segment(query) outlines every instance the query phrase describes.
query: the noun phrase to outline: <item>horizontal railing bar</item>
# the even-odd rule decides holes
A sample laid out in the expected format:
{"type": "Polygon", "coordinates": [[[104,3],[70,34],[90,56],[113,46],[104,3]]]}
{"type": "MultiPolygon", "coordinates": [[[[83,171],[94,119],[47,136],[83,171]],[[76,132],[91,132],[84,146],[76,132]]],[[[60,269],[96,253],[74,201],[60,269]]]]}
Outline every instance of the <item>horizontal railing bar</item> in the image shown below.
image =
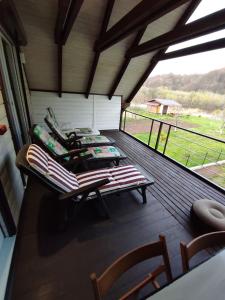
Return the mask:
{"type": "Polygon", "coordinates": [[[212,140],[222,143],[224,143],[225,145],[225,140],[221,140],[207,135],[205,135],[201,133],[196,132],[188,129],[177,126],[170,123],[165,122],[158,119],[156,119],[149,117],[145,116],[129,111],[126,110],[127,113],[130,113],[147,119],[154,120],[154,121],[162,123],[166,125],[171,126],[175,128],[177,128],[184,131],[189,132],[193,134],[195,134],[202,137],[211,139],[212,140]]]}
{"type": "Polygon", "coordinates": [[[175,138],[188,141],[193,144],[200,146],[203,148],[208,149],[206,150],[211,151],[219,154],[223,149],[222,149],[219,151],[217,151],[211,148],[209,148],[205,146],[200,143],[194,142],[195,141],[190,141],[190,140],[184,137],[174,136],[172,137],[175,138]]]}

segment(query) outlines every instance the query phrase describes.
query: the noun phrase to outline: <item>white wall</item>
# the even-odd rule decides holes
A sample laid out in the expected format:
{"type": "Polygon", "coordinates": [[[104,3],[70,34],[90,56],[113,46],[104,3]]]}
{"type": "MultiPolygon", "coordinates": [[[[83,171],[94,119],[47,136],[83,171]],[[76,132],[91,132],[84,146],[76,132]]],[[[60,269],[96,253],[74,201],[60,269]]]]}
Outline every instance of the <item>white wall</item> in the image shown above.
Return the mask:
{"type": "Polygon", "coordinates": [[[90,95],[88,99],[82,94],[63,93],[60,99],[56,93],[31,91],[31,97],[32,115],[34,123],[39,123],[44,125],[44,118],[46,114],[46,107],[51,106],[54,110],[57,118],[60,124],[66,123],[70,123],[71,127],[93,127],[100,130],[113,129],[119,129],[120,116],[121,102],[121,96],[114,96],[110,101],[107,96],[97,95],[90,95]]]}

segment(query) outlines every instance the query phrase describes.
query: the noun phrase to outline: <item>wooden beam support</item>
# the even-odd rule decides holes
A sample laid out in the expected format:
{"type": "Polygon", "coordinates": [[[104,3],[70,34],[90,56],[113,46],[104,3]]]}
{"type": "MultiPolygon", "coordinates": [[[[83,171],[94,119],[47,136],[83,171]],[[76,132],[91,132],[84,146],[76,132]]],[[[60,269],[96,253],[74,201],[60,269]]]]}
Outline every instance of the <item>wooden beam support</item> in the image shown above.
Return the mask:
{"type": "Polygon", "coordinates": [[[62,62],[63,44],[64,46],[70,33],[73,25],[79,12],[84,0],[58,0],[58,13],[55,28],[55,41],[58,45],[57,46],[58,60],[57,58],[58,64],[57,68],[58,70],[57,82],[58,86],[58,94],[60,98],[62,95],[62,62]]]}
{"type": "Polygon", "coordinates": [[[62,62],[63,48],[61,44],[58,44],[58,50],[57,48],[58,52],[58,96],[61,97],[62,97],[62,62]]]}
{"type": "Polygon", "coordinates": [[[166,53],[159,59],[161,60],[165,60],[180,57],[195,54],[209,51],[225,48],[225,38],[222,38],[220,39],[208,42],[193,46],[178,50],[166,53]]]}
{"type": "Polygon", "coordinates": [[[63,30],[61,36],[61,44],[63,45],[65,44],[73,26],[84,0],[72,0],[70,5],[69,10],[67,13],[63,28],[63,30]]]}
{"type": "Polygon", "coordinates": [[[214,32],[219,30],[225,28],[225,8],[219,11],[211,14],[207,16],[190,23],[177,28],[169,32],[151,40],[140,45],[132,49],[128,52],[128,56],[133,57],[139,56],[144,54],[164,48],[172,45],[178,43],[182,42],[214,32]]]}
{"type": "Polygon", "coordinates": [[[143,0],[137,5],[129,12],[119,21],[113,26],[97,41],[95,46],[95,50],[102,51],[108,48],[126,37],[132,33],[135,32],[145,26],[173,10],[185,3],[189,0],[157,0],[159,1],[151,0],[143,0]]]}
{"type": "MultiPolygon", "coordinates": [[[[150,61],[149,65],[141,77],[136,85],[131,92],[127,98],[125,102],[128,103],[130,103],[139,90],[151,73],[157,64],[160,59],[165,53],[167,49],[167,46],[166,48],[159,50],[150,61]]],[[[190,17],[201,1],[202,0],[192,0],[190,4],[181,17],[176,24],[174,28],[175,29],[185,24],[190,17]]]]}
{"type": "MultiPolygon", "coordinates": [[[[86,99],[89,96],[91,88],[95,74],[97,67],[100,55],[100,51],[95,51],[95,53],[90,72],[86,90],[85,95],[86,99]]],[[[105,13],[102,24],[99,36],[100,39],[105,32],[106,32],[110,18],[114,4],[115,0],[108,0],[106,7],[105,13]]]]}
{"type": "Polygon", "coordinates": [[[20,46],[26,46],[27,44],[27,40],[25,31],[22,22],[14,4],[13,0],[1,0],[0,3],[0,23],[6,32],[14,42],[14,43],[19,45],[20,46]]]}
{"type": "Polygon", "coordinates": [[[70,8],[71,2],[71,0],[58,0],[58,11],[56,23],[55,28],[55,41],[57,44],[60,43],[64,25],[67,18],[68,13],[70,8]]]}
{"type": "MultiPolygon", "coordinates": [[[[111,99],[123,76],[131,60],[131,58],[130,57],[126,57],[125,56],[124,61],[114,80],[109,92],[109,99],[111,99]]],[[[131,49],[139,44],[140,41],[147,27],[147,26],[139,30],[130,48],[131,49]]]]}

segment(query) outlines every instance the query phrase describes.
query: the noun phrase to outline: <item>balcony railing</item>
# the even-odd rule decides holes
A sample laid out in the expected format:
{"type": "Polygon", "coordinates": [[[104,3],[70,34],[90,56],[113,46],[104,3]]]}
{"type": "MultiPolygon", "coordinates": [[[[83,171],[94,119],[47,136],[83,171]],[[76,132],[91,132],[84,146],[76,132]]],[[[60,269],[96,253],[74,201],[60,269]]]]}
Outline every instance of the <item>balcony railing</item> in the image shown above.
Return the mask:
{"type": "Polygon", "coordinates": [[[192,171],[207,179],[225,190],[225,141],[212,137],[184,128],[156,119],[145,116],[129,111],[125,111],[122,116],[121,123],[121,129],[147,145],[156,151],[166,156],[192,171]]]}

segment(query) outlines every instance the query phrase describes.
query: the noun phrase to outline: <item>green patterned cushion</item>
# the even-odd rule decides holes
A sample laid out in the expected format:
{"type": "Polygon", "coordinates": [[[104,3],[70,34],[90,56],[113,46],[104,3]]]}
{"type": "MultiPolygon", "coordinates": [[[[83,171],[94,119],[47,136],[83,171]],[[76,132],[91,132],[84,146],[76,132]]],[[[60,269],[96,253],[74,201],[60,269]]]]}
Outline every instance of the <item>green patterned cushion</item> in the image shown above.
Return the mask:
{"type": "Polygon", "coordinates": [[[88,144],[103,143],[110,143],[110,141],[106,136],[100,135],[94,135],[92,136],[82,137],[80,140],[82,145],[83,144],[88,144]]]}
{"type": "Polygon", "coordinates": [[[93,154],[91,155],[95,158],[109,158],[120,157],[121,155],[117,148],[113,146],[102,146],[100,147],[89,147],[87,152],[86,152],[82,155],[93,154]]]}
{"type": "MultiPolygon", "coordinates": [[[[58,155],[62,155],[63,154],[68,153],[67,149],[65,148],[57,141],[52,137],[49,134],[42,126],[38,125],[36,125],[33,131],[35,136],[40,139],[45,146],[52,152],[58,155]]],[[[66,158],[67,161],[70,158],[66,158]]]]}

